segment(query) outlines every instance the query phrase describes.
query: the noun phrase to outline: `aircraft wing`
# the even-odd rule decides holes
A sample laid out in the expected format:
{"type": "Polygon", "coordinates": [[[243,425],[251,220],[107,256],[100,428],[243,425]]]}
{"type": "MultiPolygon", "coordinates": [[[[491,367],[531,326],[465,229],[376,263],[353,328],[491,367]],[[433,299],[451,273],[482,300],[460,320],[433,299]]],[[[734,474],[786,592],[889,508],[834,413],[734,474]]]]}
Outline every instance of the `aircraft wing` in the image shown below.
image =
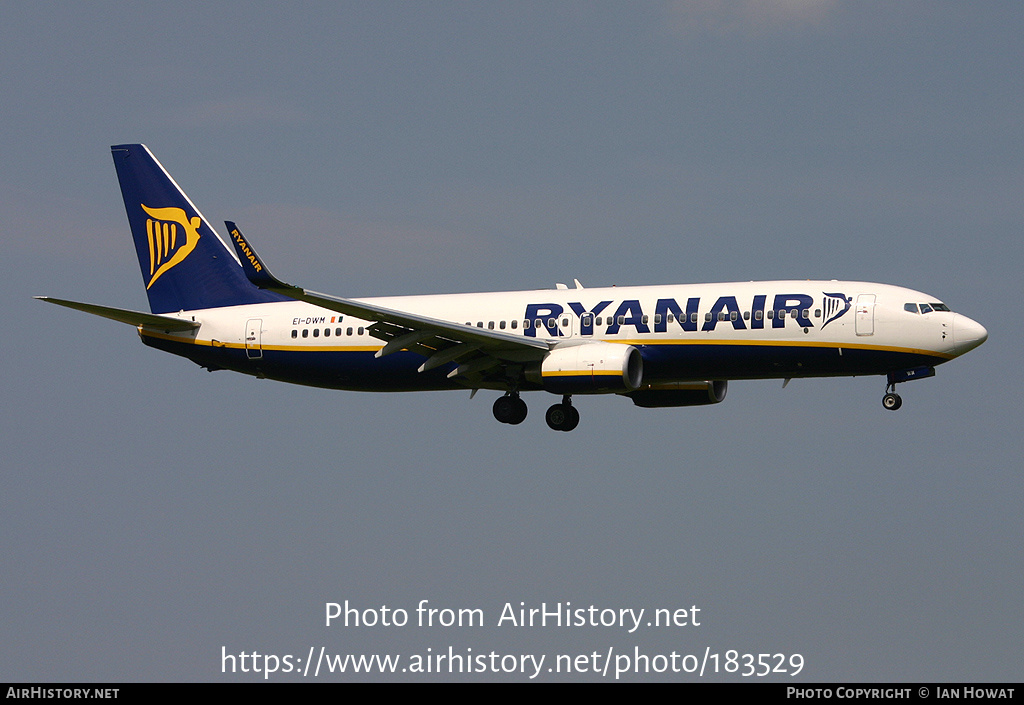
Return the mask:
{"type": "Polygon", "coordinates": [[[175,331],[190,331],[199,327],[200,323],[194,321],[181,319],[175,317],[85,303],[37,295],[36,299],[78,310],[131,325],[158,328],[168,332],[175,331]]]}
{"type": "Polygon", "coordinates": [[[556,342],[460,324],[358,301],[313,292],[285,283],[273,276],[234,223],[227,220],[226,224],[247,278],[258,287],[270,290],[291,298],[368,321],[375,321],[368,329],[371,335],[387,343],[377,354],[378,358],[406,348],[428,358],[420,368],[421,372],[457,360],[460,366],[450,373],[450,377],[484,374],[505,362],[525,362],[542,359],[556,342]]]}

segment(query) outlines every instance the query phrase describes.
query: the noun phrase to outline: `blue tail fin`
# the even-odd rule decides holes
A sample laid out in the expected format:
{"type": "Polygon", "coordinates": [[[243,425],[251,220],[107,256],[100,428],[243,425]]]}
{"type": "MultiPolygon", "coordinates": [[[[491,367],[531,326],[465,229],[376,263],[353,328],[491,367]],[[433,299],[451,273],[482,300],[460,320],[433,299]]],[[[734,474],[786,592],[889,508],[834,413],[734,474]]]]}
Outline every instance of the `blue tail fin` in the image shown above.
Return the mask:
{"type": "Polygon", "coordinates": [[[140,144],[111,146],[113,157],[152,313],[163,313],[246,304],[288,300],[272,292],[260,290],[247,279],[239,263],[188,198],[145,146],[140,144]]]}

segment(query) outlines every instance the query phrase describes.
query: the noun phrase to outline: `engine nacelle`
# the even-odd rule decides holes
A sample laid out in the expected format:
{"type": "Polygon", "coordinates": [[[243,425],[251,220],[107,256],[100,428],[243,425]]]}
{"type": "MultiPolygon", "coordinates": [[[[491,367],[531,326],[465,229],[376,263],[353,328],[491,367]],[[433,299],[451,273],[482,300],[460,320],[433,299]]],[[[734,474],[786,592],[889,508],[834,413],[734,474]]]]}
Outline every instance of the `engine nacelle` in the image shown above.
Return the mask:
{"type": "Polygon", "coordinates": [[[724,400],[727,392],[727,380],[716,380],[701,382],[683,382],[648,385],[627,394],[637,406],[647,408],[676,407],[715,404],[724,400]]]}
{"type": "Polygon", "coordinates": [[[545,390],[560,394],[612,393],[630,392],[641,387],[643,374],[643,361],[639,350],[632,346],[612,343],[595,342],[581,345],[561,347],[551,351],[539,365],[527,373],[528,379],[543,386],[545,390]]]}

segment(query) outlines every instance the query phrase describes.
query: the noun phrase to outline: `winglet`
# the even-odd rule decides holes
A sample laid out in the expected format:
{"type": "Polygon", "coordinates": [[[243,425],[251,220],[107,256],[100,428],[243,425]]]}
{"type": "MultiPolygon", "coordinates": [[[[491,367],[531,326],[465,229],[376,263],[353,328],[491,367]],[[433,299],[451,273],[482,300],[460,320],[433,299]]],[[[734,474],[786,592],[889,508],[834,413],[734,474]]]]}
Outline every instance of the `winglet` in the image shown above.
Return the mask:
{"type": "Polygon", "coordinates": [[[274,277],[233,221],[225,221],[231,240],[239,257],[244,272],[249,281],[260,289],[285,290],[294,290],[301,292],[300,288],[285,283],[274,277]]]}

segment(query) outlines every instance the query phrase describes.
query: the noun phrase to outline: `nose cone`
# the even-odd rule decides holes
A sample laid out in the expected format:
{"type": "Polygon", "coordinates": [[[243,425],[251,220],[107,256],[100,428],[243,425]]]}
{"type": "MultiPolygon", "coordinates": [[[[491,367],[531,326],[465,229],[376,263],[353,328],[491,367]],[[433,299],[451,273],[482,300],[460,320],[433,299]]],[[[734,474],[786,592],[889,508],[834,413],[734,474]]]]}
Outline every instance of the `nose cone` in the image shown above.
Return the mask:
{"type": "Polygon", "coordinates": [[[961,355],[981,345],[988,338],[988,332],[982,325],[967,317],[956,313],[954,321],[954,350],[957,355],[961,355]]]}

